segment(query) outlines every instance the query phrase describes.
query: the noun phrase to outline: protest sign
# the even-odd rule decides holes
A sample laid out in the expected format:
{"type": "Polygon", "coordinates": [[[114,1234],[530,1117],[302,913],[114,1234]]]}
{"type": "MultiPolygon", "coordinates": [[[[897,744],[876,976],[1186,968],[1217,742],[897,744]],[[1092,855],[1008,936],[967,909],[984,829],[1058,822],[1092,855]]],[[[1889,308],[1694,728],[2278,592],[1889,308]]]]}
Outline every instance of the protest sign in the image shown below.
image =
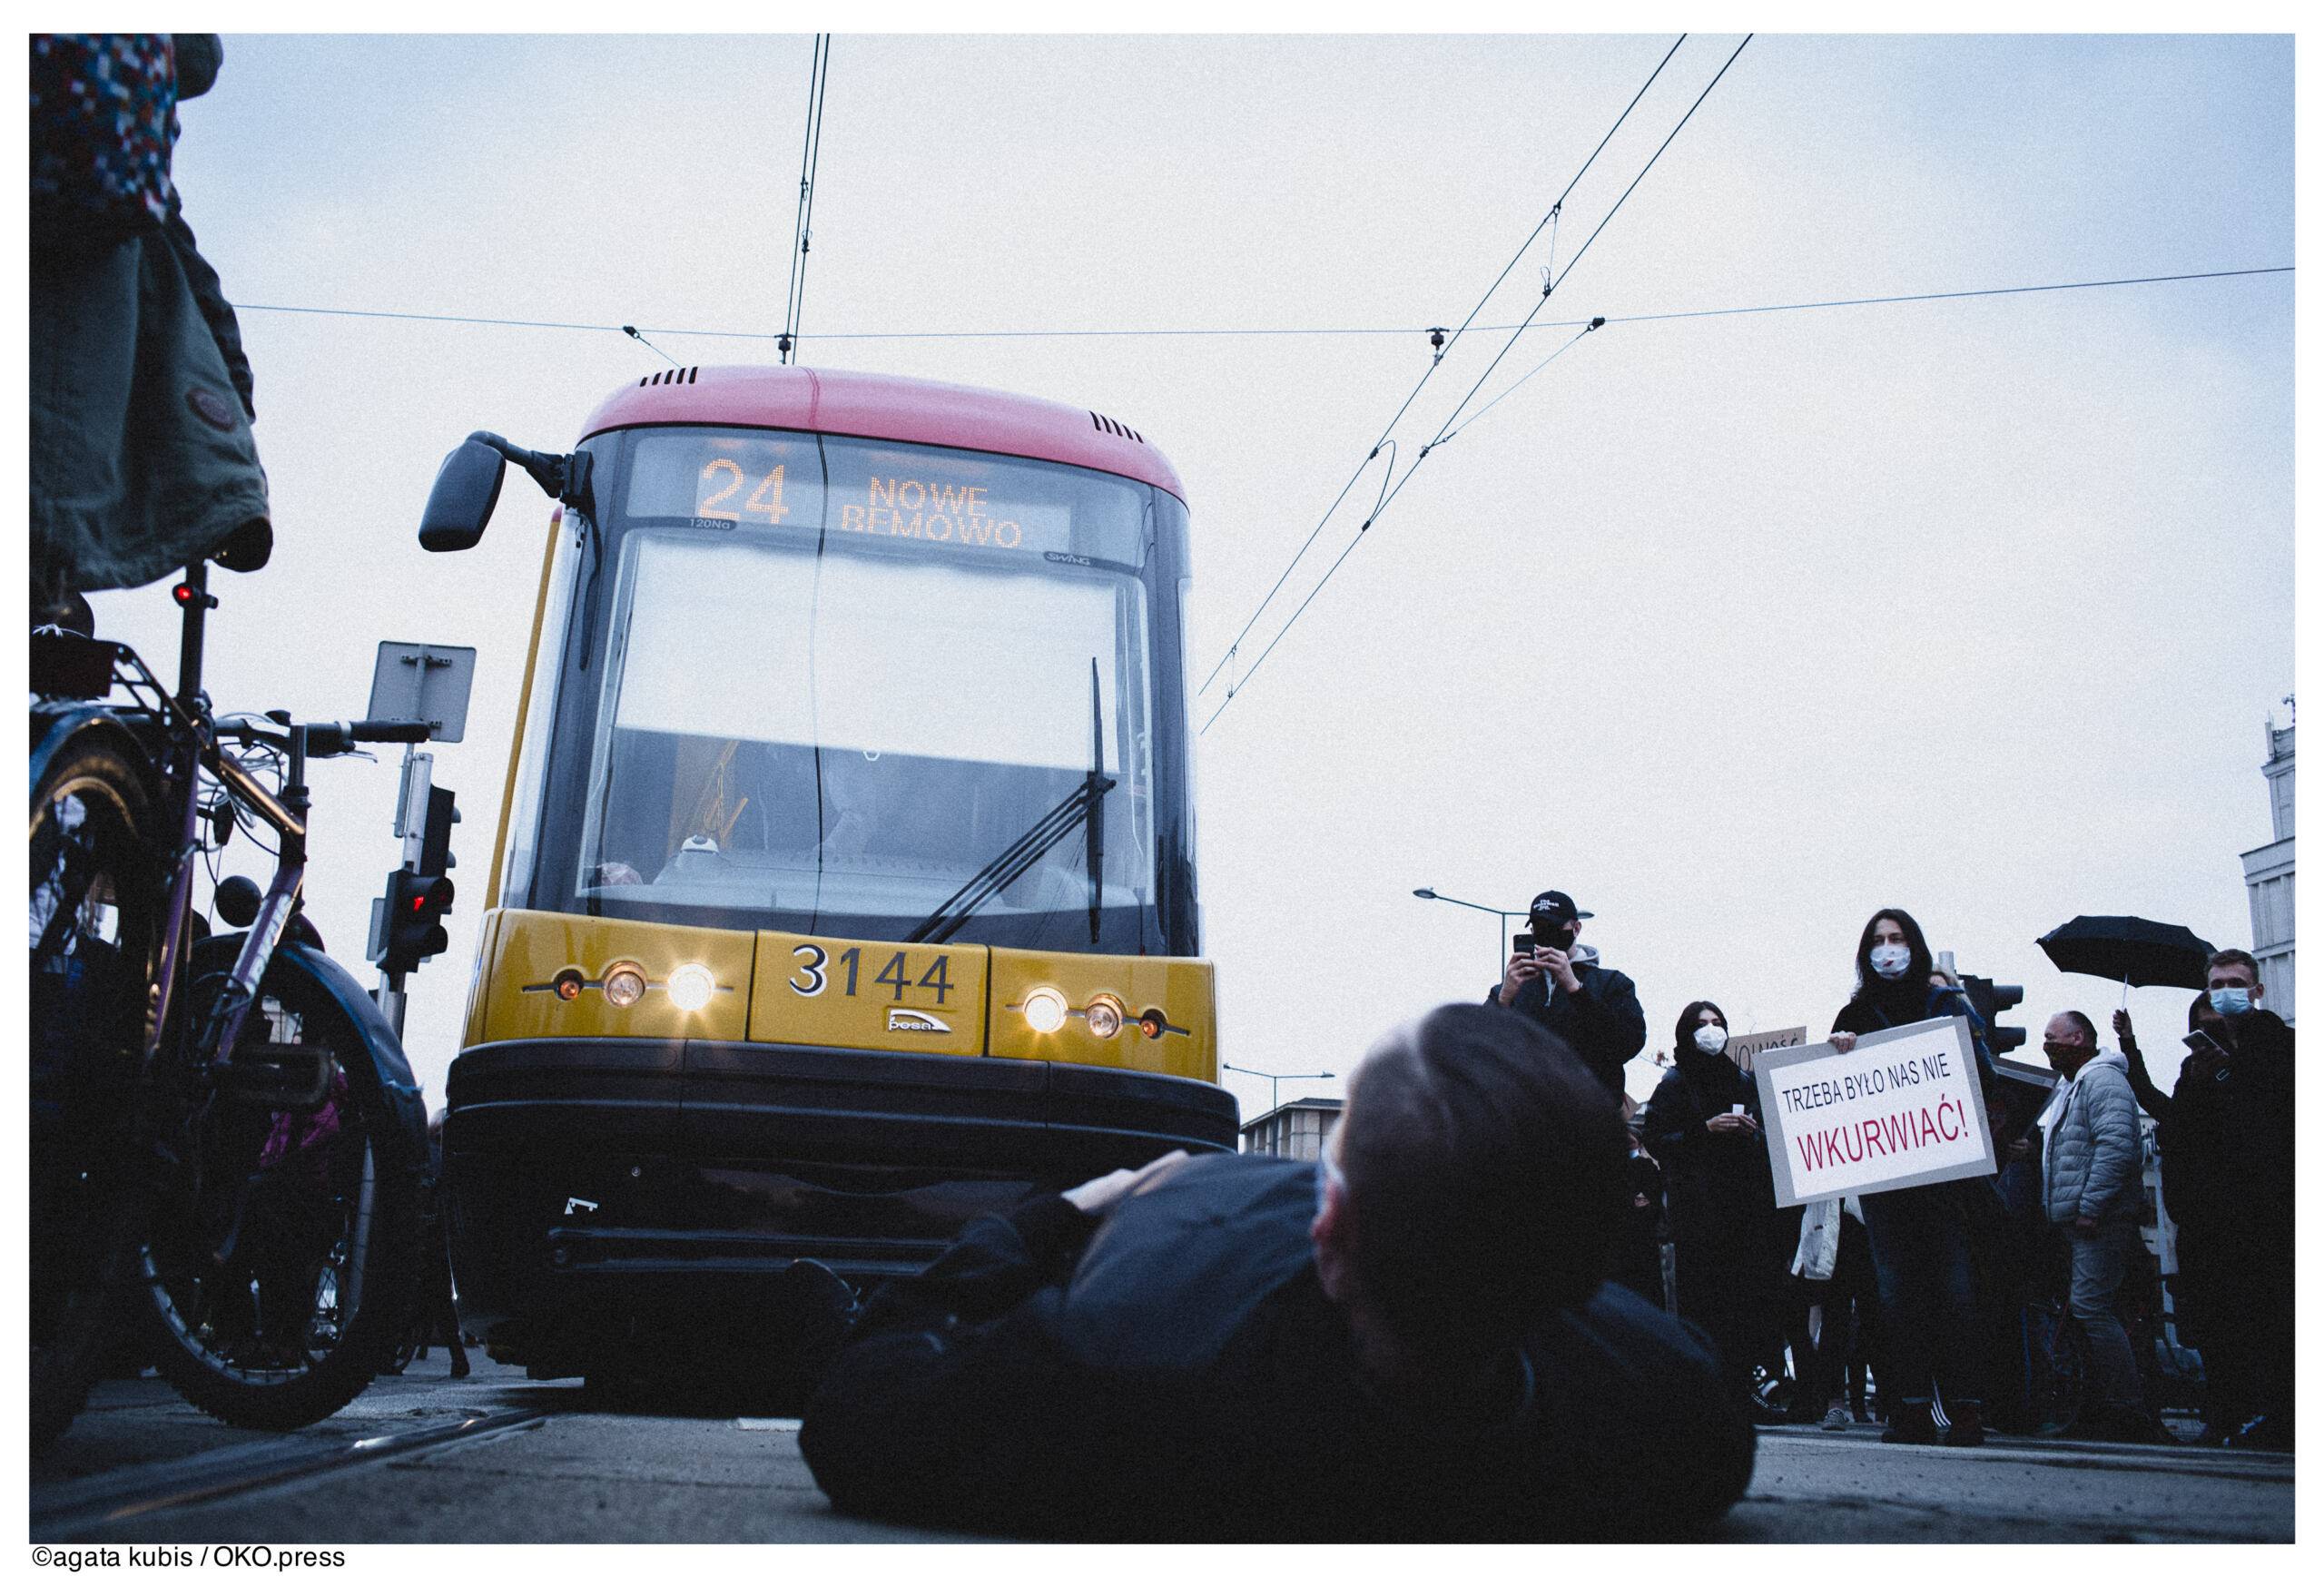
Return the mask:
{"type": "Polygon", "coordinates": [[[1758,1032],[1729,1037],[1724,1051],[1745,1072],[1752,1072],[1754,1055],[1771,1050],[1805,1045],[1807,1039],[1806,1026],[1758,1032]]]}
{"type": "Polygon", "coordinates": [[[1754,1065],[1777,1203],[1786,1207],[1850,1193],[1859,1195],[1994,1172],[1994,1159],[1966,1020],[1948,1017],[1861,1036],[1852,1052],[1841,1055],[1829,1041],[1759,1052],[1754,1065]]]}

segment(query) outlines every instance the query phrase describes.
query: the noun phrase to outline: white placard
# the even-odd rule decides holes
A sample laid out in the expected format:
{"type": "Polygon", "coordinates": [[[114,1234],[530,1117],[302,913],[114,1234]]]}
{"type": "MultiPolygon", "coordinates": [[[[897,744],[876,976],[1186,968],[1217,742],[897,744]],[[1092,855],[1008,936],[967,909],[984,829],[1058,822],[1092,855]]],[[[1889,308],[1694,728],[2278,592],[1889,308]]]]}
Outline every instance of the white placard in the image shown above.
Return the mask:
{"type": "Polygon", "coordinates": [[[1966,1020],[1949,1017],[1861,1036],[1851,1053],[1838,1053],[1831,1042],[1760,1051],[1754,1066],[1778,1205],[1785,1207],[1848,1194],[1865,1194],[1994,1172],[1995,1164],[1966,1020]]]}

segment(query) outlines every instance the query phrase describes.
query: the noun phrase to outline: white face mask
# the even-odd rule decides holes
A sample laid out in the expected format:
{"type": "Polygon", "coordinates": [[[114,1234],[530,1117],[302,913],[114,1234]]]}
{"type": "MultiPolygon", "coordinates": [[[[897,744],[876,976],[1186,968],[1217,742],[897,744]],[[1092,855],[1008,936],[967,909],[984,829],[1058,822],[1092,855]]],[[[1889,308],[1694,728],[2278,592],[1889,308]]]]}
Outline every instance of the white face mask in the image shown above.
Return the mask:
{"type": "Polygon", "coordinates": [[[1902,944],[1885,944],[1873,947],[1869,954],[1869,961],[1876,972],[1884,980],[1895,980],[1904,975],[1910,963],[1910,950],[1902,944]]]}
{"type": "Polygon", "coordinates": [[[1722,1051],[1728,1040],[1728,1035],[1726,1030],[1717,1025],[1706,1025],[1697,1029],[1692,1039],[1697,1048],[1707,1054],[1717,1055],[1722,1051]]]}

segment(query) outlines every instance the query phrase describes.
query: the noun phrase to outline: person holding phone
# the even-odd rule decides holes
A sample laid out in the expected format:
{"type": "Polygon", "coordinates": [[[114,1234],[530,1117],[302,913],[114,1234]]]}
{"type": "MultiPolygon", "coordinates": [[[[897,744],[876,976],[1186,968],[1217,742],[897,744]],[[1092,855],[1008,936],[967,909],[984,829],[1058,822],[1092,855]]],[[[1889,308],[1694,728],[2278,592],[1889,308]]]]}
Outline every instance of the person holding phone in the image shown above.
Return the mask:
{"type": "Polygon", "coordinates": [[[1782,1248],[1769,1161],[1761,1126],[1757,1086],[1726,1053],[1728,1021],[1716,1003],[1701,1000],[1688,1004],[1677,1021],[1671,1063],[1647,1107],[1641,1137],[1664,1168],[1674,1252],[1677,1312],[1705,1330],[1719,1351],[1724,1373],[1738,1400],[1756,1424],[1783,1423],[1783,1415],[1761,1401],[1753,1384],[1753,1362],[1778,1337],[1782,1289],[1777,1273],[1782,1248]]]}
{"type": "Polygon", "coordinates": [[[1551,889],[1538,895],[1530,905],[1530,932],[1517,938],[1502,978],[1485,1001],[1521,1012],[1557,1035],[1619,1099],[1623,1093],[1623,1066],[1643,1049],[1647,1030],[1633,981],[1621,971],[1602,967],[1577,943],[1582,922],[1592,913],[1578,910],[1570,895],[1551,889]]]}
{"type": "MultiPolygon", "coordinates": [[[[1865,1194],[1861,1200],[1879,1296],[1885,1342],[1884,1395],[1893,1375],[1896,1387],[1885,1442],[1934,1444],[1939,1439],[1931,1404],[1941,1392],[1948,1422],[1944,1444],[1975,1445],[1984,1441],[1983,1403],[1988,1394],[1978,1339],[1978,1315],[1969,1244],[1973,1190],[1986,1185],[1973,1178],[1865,1194]]],[[[1968,1012],[1958,989],[1932,983],[1934,960],[1919,924],[1902,909],[1883,908],[1864,927],[1856,953],[1856,991],[1836,1018],[1829,1040],[1842,1054],[1853,1052],[1859,1035],[1968,1012]]]]}

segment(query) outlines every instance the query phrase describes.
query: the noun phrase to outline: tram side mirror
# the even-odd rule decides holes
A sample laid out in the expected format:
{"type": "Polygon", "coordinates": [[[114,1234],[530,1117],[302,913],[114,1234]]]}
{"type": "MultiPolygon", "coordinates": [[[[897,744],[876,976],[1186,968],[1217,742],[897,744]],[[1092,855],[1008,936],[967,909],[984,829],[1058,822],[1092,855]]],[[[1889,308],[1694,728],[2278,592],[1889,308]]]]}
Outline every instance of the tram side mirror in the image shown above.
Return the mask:
{"type": "Polygon", "coordinates": [[[479,541],[497,503],[504,474],[503,457],[496,449],[472,438],[455,448],[441,464],[429,495],[419,533],[422,549],[433,552],[464,551],[479,541]]]}

